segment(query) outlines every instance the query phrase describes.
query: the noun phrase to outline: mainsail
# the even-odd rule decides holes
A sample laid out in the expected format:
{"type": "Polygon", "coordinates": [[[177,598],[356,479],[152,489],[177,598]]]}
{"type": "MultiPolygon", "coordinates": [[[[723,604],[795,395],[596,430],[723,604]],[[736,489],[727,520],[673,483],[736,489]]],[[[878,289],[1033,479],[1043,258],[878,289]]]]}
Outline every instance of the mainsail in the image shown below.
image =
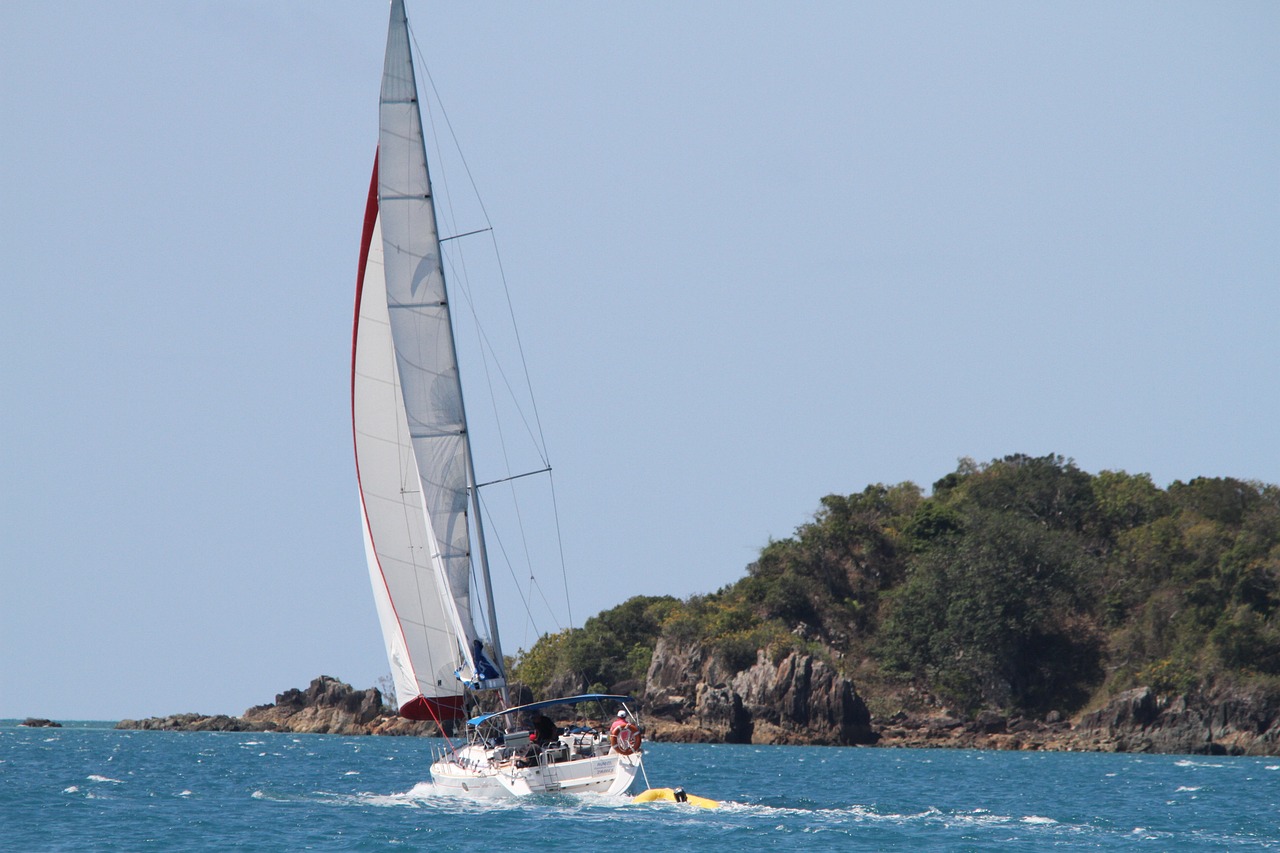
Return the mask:
{"type": "Polygon", "coordinates": [[[393,0],[381,92],[379,144],[367,206],[358,277],[352,372],[353,427],[368,565],[402,716],[418,719],[462,717],[462,686],[489,690],[503,685],[500,670],[491,663],[474,623],[469,514],[474,481],[460,381],[403,2],[393,0]]]}

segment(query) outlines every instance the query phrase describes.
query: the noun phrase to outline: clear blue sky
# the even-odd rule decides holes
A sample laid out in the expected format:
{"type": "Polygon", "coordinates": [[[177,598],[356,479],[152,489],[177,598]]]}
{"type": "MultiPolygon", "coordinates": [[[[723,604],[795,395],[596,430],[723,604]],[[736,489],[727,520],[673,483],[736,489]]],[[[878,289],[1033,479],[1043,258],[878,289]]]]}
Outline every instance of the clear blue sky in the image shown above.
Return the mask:
{"type": "MultiPolygon", "coordinates": [[[[709,592],[740,577],[761,546],[808,520],[823,495],[909,479],[927,488],[964,458],[1061,452],[1087,470],[1148,471],[1159,485],[1204,474],[1280,482],[1280,5],[1270,2],[429,4],[410,1],[410,18],[496,228],[551,454],[576,621],[637,594],[709,592]]],[[[383,2],[8,2],[0,4],[0,248],[5,286],[0,454],[0,717],[113,718],[191,711],[236,713],[325,672],[364,688],[387,672],[364,565],[354,480],[347,391],[352,298],[360,226],[374,146],[386,11],[383,2]]],[[[532,641],[522,615],[503,611],[508,652],[532,641]]]]}

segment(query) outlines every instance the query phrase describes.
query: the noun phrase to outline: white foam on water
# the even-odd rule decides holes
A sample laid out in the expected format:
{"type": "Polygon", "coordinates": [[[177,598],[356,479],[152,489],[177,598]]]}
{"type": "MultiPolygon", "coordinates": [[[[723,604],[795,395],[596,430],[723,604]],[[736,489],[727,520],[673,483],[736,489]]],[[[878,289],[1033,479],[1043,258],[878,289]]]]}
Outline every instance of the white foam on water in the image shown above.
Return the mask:
{"type": "Polygon", "coordinates": [[[407,792],[403,796],[419,798],[434,796],[441,794],[432,781],[424,781],[416,784],[407,792]]]}
{"type": "Polygon", "coordinates": [[[1175,791],[1175,793],[1186,792],[1195,792],[1201,790],[1201,786],[1179,786],[1175,791]]]}
{"type": "Polygon", "coordinates": [[[94,782],[102,783],[123,784],[124,781],[96,774],[92,774],[86,778],[94,782]]]}
{"type": "Polygon", "coordinates": [[[430,780],[417,783],[408,791],[391,793],[363,792],[355,794],[333,794],[322,792],[316,793],[327,801],[339,805],[390,807],[429,808],[448,811],[485,813],[500,810],[510,810],[545,807],[541,801],[509,798],[476,799],[436,787],[430,780]]]}

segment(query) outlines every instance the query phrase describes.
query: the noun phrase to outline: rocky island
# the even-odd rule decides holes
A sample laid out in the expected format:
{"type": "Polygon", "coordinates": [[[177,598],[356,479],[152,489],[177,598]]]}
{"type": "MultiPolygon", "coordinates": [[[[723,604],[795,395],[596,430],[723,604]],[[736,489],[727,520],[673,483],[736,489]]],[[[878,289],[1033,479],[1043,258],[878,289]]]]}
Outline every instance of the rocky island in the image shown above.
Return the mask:
{"type": "Polygon", "coordinates": [[[42,727],[60,728],[61,724],[51,720],[42,718],[26,718],[23,722],[19,723],[20,726],[33,728],[42,727]]]}
{"type": "MultiPolygon", "coordinates": [[[[1013,456],[981,465],[965,459],[926,496],[914,483],[871,486],[856,495],[827,495],[814,519],[787,539],[769,542],[741,580],[707,596],[639,596],[586,620],[583,627],[545,636],[508,663],[518,702],[585,692],[625,693],[637,698],[651,740],[689,742],[1280,755],[1280,488],[1228,478],[1198,478],[1160,490],[1147,476],[1105,471],[1091,476],[1060,456],[1013,456]]],[[[435,726],[394,717],[376,689],[360,691],[327,676],[303,690],[289,690],[238,718],[191,715],[120,723],[121,727],[387,734],[433,734],[435,726]]]]}

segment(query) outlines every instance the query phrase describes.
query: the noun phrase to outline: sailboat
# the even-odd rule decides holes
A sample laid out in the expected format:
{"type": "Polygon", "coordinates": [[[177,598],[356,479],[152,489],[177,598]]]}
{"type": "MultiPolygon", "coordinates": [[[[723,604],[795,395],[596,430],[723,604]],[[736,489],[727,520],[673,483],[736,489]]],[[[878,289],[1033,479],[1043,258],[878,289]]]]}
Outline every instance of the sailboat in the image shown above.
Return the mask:
{"type": "Polygon", "coordinates": [[[351,382],[353,433],[367,563],[400,714],[410,719],[435,721],[443,733],[465,721],[466,742],[438,749],[430,768],[433,781],[442,790],[480,797],[506,797],[548,792],[625,794],[643,768],[634,700],[626,696],[593,693],[511,707],[488,563],[475,468],[466,413],[404,3],[392,0],[380,99],[380,129],[363,226],[357,282],[351,382]],[[573,724],[557,726],[551,715],[573,724]],[[482,711],[480,699],[496,710],[482,711]]]}

